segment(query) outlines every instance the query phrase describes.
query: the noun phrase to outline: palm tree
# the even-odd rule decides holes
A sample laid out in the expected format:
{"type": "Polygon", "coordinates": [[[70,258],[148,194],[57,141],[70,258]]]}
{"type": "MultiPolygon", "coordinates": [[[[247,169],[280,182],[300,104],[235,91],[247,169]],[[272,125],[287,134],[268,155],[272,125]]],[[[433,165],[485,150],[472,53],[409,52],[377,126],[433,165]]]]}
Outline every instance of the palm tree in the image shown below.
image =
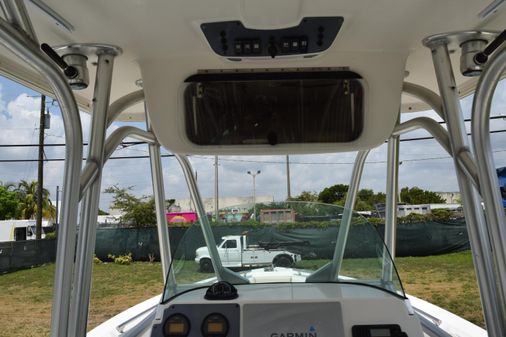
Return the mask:
{"type": "MultiPolygon", "coordinates": [[[[25,219],[34,219],[36,215],[37,211],[37,194],[38,182],[34,181],[28,182],[22,179],[18,184],[16,191],[21,202],[20,208],[21,217],[25,219]]],[[[42,194],[42,211],[43,217],[50,219],[54,219],[56,211],[49,198],[49,191],[43,187],[42,194]]]]}

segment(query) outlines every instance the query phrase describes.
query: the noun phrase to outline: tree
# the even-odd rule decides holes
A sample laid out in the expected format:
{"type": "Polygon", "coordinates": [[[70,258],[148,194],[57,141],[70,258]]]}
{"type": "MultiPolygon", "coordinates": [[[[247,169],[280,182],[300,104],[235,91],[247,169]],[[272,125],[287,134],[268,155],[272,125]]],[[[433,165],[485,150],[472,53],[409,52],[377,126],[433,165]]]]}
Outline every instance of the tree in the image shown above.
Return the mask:
{"type": "Polygon", "coordinates": [[[374,207],[367,202],[359,199],[356,202],[354,209],[356,211],[370,211],[374,210],[374,207]]]}
{"type": "MultiPolygon", "coordinates": [[[[137,197],[128,192],[133,187],[124,188],[120,188],[116,186],[106,188],[105,193],[113,193],[113,200],[111,208],[121,210],[123,213],[120,218],[121,222],[137,227],[145,227],[156,226],[157,222],[156,215],[156,210],[154,198],[150,196],[137,197]]],[[[166,200],[166,207],[171,205],[176,201],[173,199],[166,200]]]]}
{"type": "Polygon", "coordinates": [[[139,198],[127,192],[133,187],[124,188],[120,188],[116,186],[113,186],[106,189],[104,192],[114,194],[111,209],[120,209],[123,213],[120,218],[121,222],[137,227],[148,227],[156,225],[156,218],[154,198],[146,196],[139,198]]]}
{"type": "MultiPolygon", "coordinates": [[[[22,179],[15,190],[20,201],[20,205],[19,214],[21,218],[26,219],[34,219],[37,211],[37,190],[38,182],[34,181],[28,182],[22,179]]],[[[49,196],[49,191],[44,188],[42,195],[42,214],[44,218],[50,219],[54,219],[56,215],[56,211],[55,207],[51,203],[49,196]]]]}
{"type": "Polygon", "coordinates": [[[445,203],[445,200],[434,192],[428,191],[415,186],[411,188],[405,187],[401,189],[401,201],[405,203],[412,204],[420,204],[441,203],[445,203]]]}
{"type": "Polygon", "coordinates": [[[314,202],[318,201],[318,195],[315,193],[317,192],[307,191],[302,191],[300,195],[290,198],[290,201],[301,201],[314,202]]]}
{"type": "Polygon", "coordinates": [[[348,190],[348,185],[341,184],[337,184],[323,189],[319,194],[318,196],[318,200],[324,203],[328,203],[331,204],[345,199],[346,193],[348,190]]]}
{"type": "Polygon", "coordinates": [[[3,220],[17,218],[19,215],[20,201],[18,197],[16,192],[9,190],[9,188],[2,184],[0,184],[0,220],[3,220]]]}
{"type": "Polygon", "coordinates": [[[364,204],[367,209],[363,209],[366,210],[375,210],[374,206],[379,203],[385,203],[386,197],[385,193],[380,192],[376,193],[371,189],[360,189],[357,195],[358,200],[364,202],[364,204]]]}

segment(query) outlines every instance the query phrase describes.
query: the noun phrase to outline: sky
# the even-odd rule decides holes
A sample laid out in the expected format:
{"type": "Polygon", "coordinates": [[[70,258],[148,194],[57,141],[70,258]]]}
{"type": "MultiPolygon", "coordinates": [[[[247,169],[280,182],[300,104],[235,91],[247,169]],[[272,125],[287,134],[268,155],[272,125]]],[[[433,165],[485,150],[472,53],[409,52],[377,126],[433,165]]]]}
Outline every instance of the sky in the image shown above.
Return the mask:
{"type": "MultiPolygon", "coordinates": [[[[219,183],[220,197],[251,196],[253,192],[252,179],[246,171],[261,171],[256,180],[256,195],[273,196],[274,200],[284,200],[287,195],[287,188],[285,156],[263,156],[251,157],[225,156],[219,159],[219,183]]],[[[452,160],[434,140],[401,141],[400,153],[399,186],[417,187],[430,190],[450,192],[459,191],[452,160]]],[[[0,76],[0,144],[34,144],[38,143],[40,104],[40,94],[0,76]]],[[[356,152],[316,155],[290,155],[291,195],[295,196],[304,191],[320,192],[323,188],[336,184],[348,184],[356,152]]],[[[149,159],[119,159],[110,161],[104,166],[102,190],[110,186],[131,187],[131,192],[138,196],[152,195],[149,159]]],[[[386,145],[382,145],[370,152],[360,187],[385,192],[386,182],[386,145]]],[[[174,157],[162,158],[166,198],[189,199],[189,194],[182,172],[174,157]]],[[[202,197],[214,197],[214,156],[192,156],[191,160],[198,177],[198,184],[202,197]]],[[[0,181],[5,183],[37,180],[37,162],[9,163],[0,163],[0,181]]],[[[57,105],[48,97],[46,107],[51,115],[51,126],[45,133],[45,144],[64,144],[64,131],[61,115],[57,105]]],[[[44,187],[50,191],[50,198],[55,201],[57,185],[62,187],[63,161],[49,161],[44,163],[44,187]]],[[[37,159],[38,147],[0,147],[0,159],[37,159]]],[[[496,167],[506,166],[506,132],[492,134],[491,139],[496,167]]],[[[497,87],[492,106],[492,116],[506,116],[506,80],[502,80],[497,87]]],[[[147,145],[138,145],[119,149],[112,156],[136,156],[148,154],[147,145]]],[[[46,158],[64,158],[64,148],[46,146],[45,151],[46,158]]],[[[88,141],[91,120],[89,114],[81,113],[84,141],[88,141]]],[[[421,116],[428,116],[440,120],[433,111],[403,114],[402,121],[421,116]]],[[[471,115],[472,95],[463,99],[461,103],[465,119],[471,115]]],[[[506,118],[491,120],[491,130],[506,130],[506,118]]],[[[108,210],[112,199],[112,195],[101,193],[100,209],[108,210]]],[[[415,131],[404,135],[400,139],[429,136],[425,131],[415,131]]],[[[132,125],[143,128],[143,123],[124,123],[114,122],[108,133],[123,125],[132,125]]],[[[83,154],[88,154],[85,146],[83,154]]]]}

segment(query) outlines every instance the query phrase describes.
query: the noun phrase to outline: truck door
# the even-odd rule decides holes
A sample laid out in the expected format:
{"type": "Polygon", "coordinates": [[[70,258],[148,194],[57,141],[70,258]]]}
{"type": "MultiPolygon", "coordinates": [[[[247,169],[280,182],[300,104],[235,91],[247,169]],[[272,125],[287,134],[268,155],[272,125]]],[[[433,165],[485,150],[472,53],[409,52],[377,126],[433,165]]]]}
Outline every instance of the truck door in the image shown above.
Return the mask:
{"type": "Polygon", "coordinates": [[[241,251],[240,246],[237,239],[227,239],[222,246],[224,252],[223,265],[233,267],[240,267],[242,264],[241,251]]]}

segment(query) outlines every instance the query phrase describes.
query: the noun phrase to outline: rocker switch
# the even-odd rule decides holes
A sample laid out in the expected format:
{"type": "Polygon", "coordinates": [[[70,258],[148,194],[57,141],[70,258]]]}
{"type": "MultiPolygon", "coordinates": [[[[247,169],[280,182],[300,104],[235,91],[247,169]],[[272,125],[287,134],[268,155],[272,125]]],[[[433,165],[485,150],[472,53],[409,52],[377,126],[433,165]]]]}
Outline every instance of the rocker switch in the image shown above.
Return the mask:
{"type": "Polygon", "coordinates": [[[234,50],[235,54],[242,54],[243,49],[242,47],[242,43],[239,41],[235,41],[234,44],[234,50]]]}

